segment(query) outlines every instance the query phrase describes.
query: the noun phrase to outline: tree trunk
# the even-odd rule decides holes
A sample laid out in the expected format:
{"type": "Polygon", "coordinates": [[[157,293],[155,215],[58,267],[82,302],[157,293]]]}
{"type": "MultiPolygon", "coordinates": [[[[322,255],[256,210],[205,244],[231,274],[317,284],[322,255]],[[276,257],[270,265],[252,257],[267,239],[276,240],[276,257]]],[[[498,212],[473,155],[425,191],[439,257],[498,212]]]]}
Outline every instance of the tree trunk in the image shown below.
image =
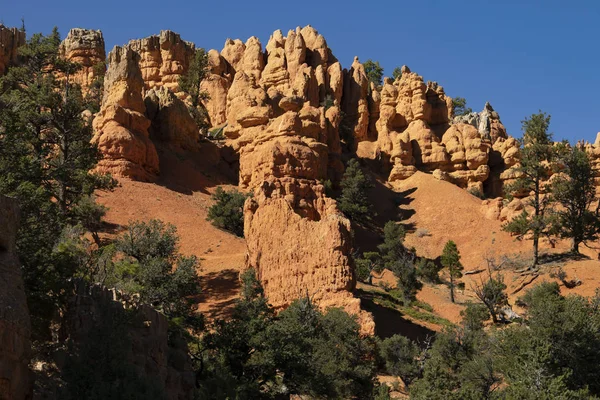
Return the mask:
{"type": "Polygon", "coordinates": [[[450,298],[452,303],[455,303],[454,292],[454,282],[452,274],[450,274],[450,298]]]}
{"type": "Polygon", "coordinates": [[[571,250],[571,252],[575,254],[579,254],[579,241],[575,239],[573,239],[571,250]]]}

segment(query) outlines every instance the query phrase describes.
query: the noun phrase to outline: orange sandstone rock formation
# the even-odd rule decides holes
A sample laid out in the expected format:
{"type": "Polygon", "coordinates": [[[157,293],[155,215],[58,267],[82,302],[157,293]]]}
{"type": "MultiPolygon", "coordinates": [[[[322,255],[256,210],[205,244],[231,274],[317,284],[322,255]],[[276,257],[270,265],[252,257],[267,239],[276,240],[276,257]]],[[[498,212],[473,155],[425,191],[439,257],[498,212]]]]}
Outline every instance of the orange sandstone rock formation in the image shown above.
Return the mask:
{"type": "Polygon", "coordinates": [[[17,57],[17,48],[25,44],[26,33],[16,28],[8,28],[1,24],[0,25],[0,76],[4,74],[8,65],[11,63],[16,61],[17,57]]]}
{"type": "Polygon", "coordinates": [[[130,49],[116,46],[108,55],[108,68],[105,79],[103,100],[101,109],[93,121],[94,133],[92,141],[97,144],[104,157],[98,164],[98,171],[109,172],[116,176],[122,176],[142,180],[151,180],[159,171],[158,156],[154,145],[149,138],[148,130],[151,124],[145,114],[146,109],[142,95],[142,91],[144,83],[139,65],[140,56],[130,49]]]}
{"type": "Polygon", "coordinates": [[[104,39],[101,31],[97,30],[90,30],[78,28],[70,29],[68,34],[61,44],[59,50],[61,57],[81,65],[81,69],[71,78],[71,82],[81,85],[84,93],[98,76],[104,73],[104,68],[98,66],[105,62],[106,57],[104,39]]]}
{"type": "Polygon", "coordinates": [[[194,44],[186,41],[182,40],[179,34],[168,30],[159,32],[160,34],[141,39],[130,41],[125,47],[139,54],[140,57],[139,66],[144,85],[144,91],[151,89],[155,87],[164,86],[176,93],[178,92],[178,82],[181,75],[185,73],[194,54],[195,48],[194,44]]]}

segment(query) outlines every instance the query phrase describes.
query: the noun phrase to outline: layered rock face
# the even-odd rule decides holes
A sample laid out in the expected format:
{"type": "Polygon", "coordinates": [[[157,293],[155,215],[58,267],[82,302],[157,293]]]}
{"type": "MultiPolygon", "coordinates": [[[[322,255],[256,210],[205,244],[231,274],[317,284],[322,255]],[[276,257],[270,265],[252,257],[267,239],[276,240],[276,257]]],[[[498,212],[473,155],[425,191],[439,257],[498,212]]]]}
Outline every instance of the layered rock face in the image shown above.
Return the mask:
{"type": "Polygon", "coordinates": [[[182,40],[180,35],[171,31],[166,30],[160,32],[160,34],[137,40],[130,41],[125,47],[135,52],[140,55],[139,65],[144,85],[144,91],[157,87],[164,86],[174,92],[179,92],[178,87],[178,83],[180,76],[188,70],[190,62],[195,52],[195,47],[193,43],[182,40]]]}
{"type": "Polygon", "coordinates": [[[255,36],[243,42],[228,39],[221,53],[209,51],[211,74],[206,88],[212,99],[207,105],[212,124],[223,124],[228,145],[239,158],[239,186],[254,193],[254,197],[245,204],[245,235],[248,248],[246,267],[256,269],[270,303],[278,309],[285,308],[295,299],[307,293],[323,307],[338,306],[358,315],[365,333],[373,333],[374,325],[370,316],[360,310],[360,303],[350,292],[355,284],[350,256],[352,246],[349,221],[338,211],[334,200],[326,197],[320,181],[330,178],[338,180],[343,171],[339,134],[343,86],[342,68],[329,49],[322,35],[309,26],[290,31],[285,38],[281,31],[274,32],[263,52],[261,43],[255,36]]]}
{"type": "Polygon", "coordinates": [[[17,48],[25,44],[26,37],[26,33],[16,28],[8,28],[1,24],[0,25],[0,76],[4,74],[8,65],[16,61],[17,57],[17,48]]]}
{"type": "Polygon", "coordinates": [[[140,68],[140,55],[130,49],[116,46],[108,55],[108,69],[105,77],[104,92],[101,109],[93,121],[94,133],[92,141],[97,144],[104,157],[98,164],[98,170],[102,172],[108,172],[116,176],[128,177],[141,180],[151,180],[159,171],[159,165],[158,156],[154,145],[150,139],[148,130],[151,124],[150,120],[145,115],[146,108],[142,94],[144,83],[140,68]]]}
{"type": "Polygon", "coordinates": [[[80,64],[82,68],[71,79],[72,82],[81,85],[84,92],[93,83],[95,79],[104,74],[104,69],[102,66],[106,57],[104,39],[101,31],[97,30],[91,30],[75,28],[70,30],[67,36],[60,45],[59,53],[65,59],[80,64]]]}
{"type": "Polygon", "coordinates": [[[31,399],[31,377],[28,365],[31,357],[31,345],[30,341],[31,329],[29,314],[20,268],[20,264],[16,255],[15,243],[18,223],[18,208],[16,200],[0,196],[0,399],[31,399]]]}
{"type": "MultiPolygon", "coordinates": [[[[163,390],[165,397],[170,400],[190,400],[194,398],[195,376],[188,353],[186,342],[182,339],[170,339],[168,331],[169,323],[166,317],[148,306],[143,305],[130,314],[130,321],[126,327],[119,357],[130,366],[136,374],[146,381],[163,390]]],[[[61,329],[61,342],[69,343],[76,348],[88,349],[98,345],[90,342],[94,332],[113,328],[114,321],[125,321],[124,308],[118,293],[96,285],[90,286],[80,282],[76,287],[75,294],[69,301],[61,329]]]]}
{"type": "Polygon", "coordinates": [[[355,133],[359,148],[368,141],[377,141],[373,152],[367,156],[380,159],[391,168],[388,180],[392,182],[408,178],[418,170],[433,172],[435,176],[453,182],[462,187],[483,190],[483,182],[489,177],[489,169],[488,165],[491,141],[480,134],[476,128],[464,123],[451,124],[452,101],[445,93],[442,87],[434,82],[424,83],[423,78],[404,66],[401,77],[395,81],[386,78],[381,88],[372,87],[369,96],[366,87],[364,72],[356,59],[351,69],[352,77],[351,83],[345,86],[350,92],[344,92],[344,99],[352,98],[352,104],[357,104],[359,109],[355,133]]]}

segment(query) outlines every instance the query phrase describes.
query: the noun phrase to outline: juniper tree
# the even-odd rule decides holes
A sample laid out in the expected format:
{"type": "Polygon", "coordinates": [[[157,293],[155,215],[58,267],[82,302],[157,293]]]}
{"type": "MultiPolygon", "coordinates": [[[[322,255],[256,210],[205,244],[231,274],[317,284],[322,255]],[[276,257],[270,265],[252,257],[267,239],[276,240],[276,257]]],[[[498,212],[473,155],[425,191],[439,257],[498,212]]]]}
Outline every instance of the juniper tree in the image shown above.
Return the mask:
{"type": "Polygon", "coordinates": [[[453,304],[455,301],[454,289],[458,286],[455,280],[462,278],[462,273],[463,267],[460,261],[461,257],[456,245],[453,241],[449,240],[445,245],[441,257],[441,263],[444,267],[448,268],[450,280],[449,284],[450,292],[450,298],[453,304]]]}
{"type": "Polygon", "coordinates": [[[560,174],[553,180],[552,187],[553,196],[562,207],[557,213],[558,217],[558,231],[561,237],[572,239],[572,252],[579,253],[579,245],[584,242],[597,240],[600,227],[599,209],[592,211],[591,207],[596,200],[596,190],[593,171],[588,155],[581,148],[567,148],[561,160],[565,168],[564,175],[560,174]]]}
{"type": "Polygon", "coordinates": [[[529,202],[534,211],[533,216],[526,210],[503,227],[503,230],[516,234],[518,239],[522,239],[526,235],[530,233],[533,239],[533,257],[532,268],[537,267],[539,260],[539,240],[542,235],[548,235],[552,233],[552,226],[550,217],[547,213],[550,202],[551,186],[544,183],[549,177],[551,172],[551,166],[555,158],[555,151],[552,141],[552,135],[548,131],[551,116],[541,112],[534,114],[522,121],[522,128],[524,135],[520,142],[520,165],[515,169],[518,176],[514,184],[507,186],[507,192],[520,192],[533,194],[529,202]]]}
{"type": "Polygon", "coordinates": [[[200,130],[206,130],[209,126],[208,116],[202,102],[209,99],[209,95],[207,91],[202,90],[202,82],[208,77],[209,71],[209,66],[208,55],[203,48],[197,48],[195,52],[188,69],[187,73],[181,76],[179,80],[179,88],[189,95],[189,103],[188,108],[197,125],[200,130]]]}

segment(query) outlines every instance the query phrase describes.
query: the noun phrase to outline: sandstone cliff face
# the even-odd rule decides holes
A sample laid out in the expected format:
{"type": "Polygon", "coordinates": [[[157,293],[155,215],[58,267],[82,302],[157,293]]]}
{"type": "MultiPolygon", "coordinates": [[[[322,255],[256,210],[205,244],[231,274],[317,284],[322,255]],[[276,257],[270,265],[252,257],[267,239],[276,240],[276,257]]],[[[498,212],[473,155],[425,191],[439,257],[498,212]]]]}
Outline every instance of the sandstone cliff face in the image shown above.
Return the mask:
{"type": "Polygon", "coordinates": [[[31,329],[28,308],[20,270],[20,265],[16,255],[15,243],[18,221],[18,208],[16,200],[0,196],[0,399],[31,399],[31,379],[29,367],[31,346],[30,341],[31,329]]]}
{"type": "Polygon", "coordinates": [[[158,156],[154,145],[149,138],[148,130],[151,123],[144,113],[146,109],[142,95],[142,91],[144,83],[139,65],[140,61],[140,55],[130,49],[116,46],[108,55],[108,67],[104,84],[104,94],[101,109],[93,121],[94,133],[92,141],[97,144],[104,157],[99,163],[97,169],[102,172],[108,172],[116,176],[128,177],[141,180],[151,180],[159,171],[158,156]]]}
{"type": "Polygon", "coordinates": [[[17,28],[8,28],[1,24],[0,25],[0,76],[4,74],[8,65],[11,63],[16,61],[17,57],[17,48],[25,44],[26,34],[17,28]]]}
{"type": "Polygon", "coordinates": [[[97,67],[103,63],[106,57],[104,39],[101,31],[97,30],[90,30],[78,28],[70,29],[68,34],[61,44],[59,51],[61,56],[67,60],[81,65],[81,70],[76,73],[71,79],[72,82],[81,85],[84,93],[99,75],[104,74],[104,68],[97,67]]]}

